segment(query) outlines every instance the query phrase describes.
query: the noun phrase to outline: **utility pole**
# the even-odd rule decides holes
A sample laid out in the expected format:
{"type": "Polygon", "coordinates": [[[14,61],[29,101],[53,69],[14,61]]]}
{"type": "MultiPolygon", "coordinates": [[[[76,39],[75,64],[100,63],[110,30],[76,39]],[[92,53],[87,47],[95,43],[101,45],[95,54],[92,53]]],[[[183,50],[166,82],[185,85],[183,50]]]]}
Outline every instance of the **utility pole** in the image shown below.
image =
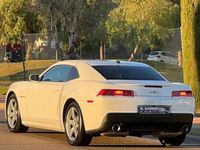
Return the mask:
{"type": "Polygon", "coordinates": [[[23,64],[22,62],[23,68],[23,76],[24,82],[26,79],[26,75],[25,62],[25,52],[24,54],[25,50],[25,41],[23,40],[24,38],[24,36],[22,32],[21,39],[21,50],[22,56],[22,60],[23,64]],[[23,45],[24,45],[24,46],[23,47],[23,45]]]}

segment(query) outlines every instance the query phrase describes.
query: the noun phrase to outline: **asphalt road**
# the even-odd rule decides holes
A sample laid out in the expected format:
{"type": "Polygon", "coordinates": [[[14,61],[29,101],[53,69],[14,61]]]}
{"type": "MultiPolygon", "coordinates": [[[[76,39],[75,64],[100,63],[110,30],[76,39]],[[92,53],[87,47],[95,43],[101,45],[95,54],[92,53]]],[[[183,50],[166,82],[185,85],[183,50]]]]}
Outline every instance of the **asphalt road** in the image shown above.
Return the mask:
{"type": "Polygon", "coordinates": [[[93,139],[91,144],[89,145],[91,146],[83,147],[74,147],[70,146],[66,143],[65,136],[63,133],[56,132],[45,130],[30,128],[27,133],[10,133],[7,128],[4,117],[4,112],[0,110],[0,150],[65,150],[70,149],[68,150],[79,149],[83,150],[104,149],[141,149],[148,149],[152,150],[157,149],[176,149],[174,150],[181,149],[198,149],[200,150],[200,137],[188,136],[187,137],[184,144],[182,146],[178,147],[166,147],[168,148],[162,147],[162,146],[156,138],[148,137],[143,138],[131,137],[122,138],[102,137],[97,137],[93,139]]]}

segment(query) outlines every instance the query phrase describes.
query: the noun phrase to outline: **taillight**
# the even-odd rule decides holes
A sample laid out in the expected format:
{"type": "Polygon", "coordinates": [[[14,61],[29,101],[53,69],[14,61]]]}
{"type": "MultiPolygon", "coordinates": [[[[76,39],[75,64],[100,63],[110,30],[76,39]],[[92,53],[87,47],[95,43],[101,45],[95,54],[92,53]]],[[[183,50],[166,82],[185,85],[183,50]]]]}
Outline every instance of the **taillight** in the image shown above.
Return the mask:
{"type": "Polygon", "coordinates": [[[134,92],[131,90],[125,90],[111,89],[104,89],[100,90],[100,92],[96,95],[99,96],[134,96],[134,92]]]}
{"type": "Polygon", "coordinates": [[[173,91],[172,93],[172,97],[192,97],[193,95],[192,96],[192,91],[173,91]]]}

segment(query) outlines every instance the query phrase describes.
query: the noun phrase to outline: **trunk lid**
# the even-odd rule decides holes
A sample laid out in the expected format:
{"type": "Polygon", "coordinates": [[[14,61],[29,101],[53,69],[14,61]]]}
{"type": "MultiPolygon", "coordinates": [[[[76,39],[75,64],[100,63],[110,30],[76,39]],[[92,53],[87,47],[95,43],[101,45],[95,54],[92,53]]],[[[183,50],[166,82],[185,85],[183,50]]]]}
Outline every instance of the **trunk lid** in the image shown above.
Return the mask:
{"type": "Polygon", "coordinates": [[[172,91],[172,85],[167,81],[156,81],[138,80],[108,80],[109,84],[113,84],[117,87],[123,88],[127,89],[132,90],[134,91],[134,95],[136,96],[145,97],[171,97],[172,91]]]}

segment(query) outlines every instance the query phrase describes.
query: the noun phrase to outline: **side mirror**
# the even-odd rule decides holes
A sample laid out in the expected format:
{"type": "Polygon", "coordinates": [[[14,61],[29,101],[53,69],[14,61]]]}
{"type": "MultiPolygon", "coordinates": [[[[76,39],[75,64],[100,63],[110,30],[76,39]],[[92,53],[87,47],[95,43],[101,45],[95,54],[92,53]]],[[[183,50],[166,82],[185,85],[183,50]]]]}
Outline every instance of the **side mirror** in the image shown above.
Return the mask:
{"type": "Polygon", "coordinates": [[[39,81],[39,75],[33,74],[32,74],[29,76],[29,80],[32,81],[39,81]]]}

